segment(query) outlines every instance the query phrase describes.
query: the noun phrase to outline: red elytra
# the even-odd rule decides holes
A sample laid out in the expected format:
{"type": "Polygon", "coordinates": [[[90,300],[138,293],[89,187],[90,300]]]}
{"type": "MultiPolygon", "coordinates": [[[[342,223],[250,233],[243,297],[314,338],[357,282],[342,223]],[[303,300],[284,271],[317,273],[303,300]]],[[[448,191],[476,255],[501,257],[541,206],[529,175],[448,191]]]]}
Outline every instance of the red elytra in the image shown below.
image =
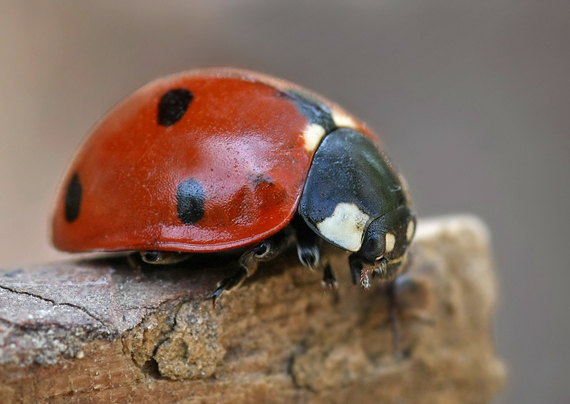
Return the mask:
{"type": "Polygon", "coordinates": [[[297,90],[304,92],[330,108],[338,127],[349,125],[377,142],[375,135],[363,124],[333,103],[296,85],[271,77],[243,70],[229,69],[205,69],[178,74],[157,80],[143,87],[118,104],[94,127],[67,170],[57,197],[53,225],[53,243],[61,250],[77,252],[86,251],[165,250],[187,252],[213,252],[243,247],[260,241],[280,231],[291,221],[295,213],[316,146],[308,146],[306,134],[310,122],[293,100],[283,95],[284,91],[297,90]],[[182,221],[177,210],[177,191],[180,184],[190,179],[199,183],[203,191],[203,215],[194,223],[189,224],[182,221]],[[164,94],[171,90],[180,88],[190,90],[193,97],[182,117],[173,124],[166,126],[158,124],[158,106],[164,94]],[[70,219],[68,203],[76,210],[70,219]]]}

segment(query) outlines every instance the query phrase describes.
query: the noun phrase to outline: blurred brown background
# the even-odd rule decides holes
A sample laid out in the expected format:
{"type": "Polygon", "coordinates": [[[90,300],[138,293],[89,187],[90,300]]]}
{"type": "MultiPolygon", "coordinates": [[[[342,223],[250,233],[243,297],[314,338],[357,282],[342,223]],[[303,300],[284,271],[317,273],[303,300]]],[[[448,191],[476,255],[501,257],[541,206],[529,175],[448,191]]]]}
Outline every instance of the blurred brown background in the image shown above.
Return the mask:
{"type": "Polygon", "coordinates": [[[499,403],[570,403],[570,318],[568,314],[570,273],[566,252],[569,240],[570,106],[570,1],[487,0],[477,1],[437,0],[416,1],[394,0],[338,2],[330,1],[279,2],[263,1],[101,1],[93,2],[0,0],[0,126],[2,143],[0,149],[0,264],[4,267],[66,257],[53,251],[47,241],[47,225],[53,191],[70,155],[92,123],[120,98],[157,76],[200,66],[229,65],[258,70],[298,82],[340,103],[381,133],[388,152],[406,175],[421,217],[468,211],[483,217],[492,229],[502,291],[496,326],[497,347],[510,365],[510,382],[499,403]]]}

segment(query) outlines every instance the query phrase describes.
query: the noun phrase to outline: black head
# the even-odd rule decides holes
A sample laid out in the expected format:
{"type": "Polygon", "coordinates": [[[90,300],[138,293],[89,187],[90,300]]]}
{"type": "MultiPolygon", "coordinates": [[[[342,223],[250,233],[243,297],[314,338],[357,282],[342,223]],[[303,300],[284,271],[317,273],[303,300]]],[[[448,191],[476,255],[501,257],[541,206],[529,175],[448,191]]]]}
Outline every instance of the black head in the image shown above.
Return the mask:
{"type": "Polygon", "coordinates": [[[365,235],[363,244],[358,253],[366,262],[373,263],[381,261],[389,265],[399,264],[402,261],[415,233],[416,223],[416,219],[415,215],[407,205],[402,205],[373,221],[369,226],[365,235]]]}

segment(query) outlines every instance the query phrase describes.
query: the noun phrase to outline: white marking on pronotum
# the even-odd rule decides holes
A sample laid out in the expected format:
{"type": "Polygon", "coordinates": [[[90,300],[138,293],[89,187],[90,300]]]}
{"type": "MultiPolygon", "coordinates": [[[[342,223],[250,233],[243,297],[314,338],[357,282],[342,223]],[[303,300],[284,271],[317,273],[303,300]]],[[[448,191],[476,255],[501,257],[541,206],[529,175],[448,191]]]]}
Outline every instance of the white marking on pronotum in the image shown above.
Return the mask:
{"type": "Polygon", "coordinates": [[[352,252],[356,252],[360,249],[365,229],[371,218],[369,215],[363,212],[353,203],[339,203],[335,208],[333,214],[316,225],[318,229],[325,238],[345,249],[352,252]]]}
{"type": "Polygon", "coordinates": [[[303,133],[304,140],[305,144],[305,149],[309,152],[313,152],[318,146],[326,133],[324,128],[320,125],[312,123],[308,125],[305,129],[303,133]]]}
{"type": "Polygon", "coordinates": [[[336,111],[332,110],[332,115],[335,125],[340,128],[343,127],[351,128],[355,129],[358,126],[356,122],[353,118],[346,114],[337,110],[336,111]]]}
{"type": "Polygon", "coordinates": [[[411,241],[415,231],[415,224],[413,220],[411,220],[408,224],[406,236],[408,241],[411,241]]]}
{"type": "Polygon", "coordinates": [[[396,238],[394,234],[392,233],[386,233],[385,238],[385,245],[386,245],[385,249],[386,253],[389,253],[393,251],[396,243],[396,238]]]}

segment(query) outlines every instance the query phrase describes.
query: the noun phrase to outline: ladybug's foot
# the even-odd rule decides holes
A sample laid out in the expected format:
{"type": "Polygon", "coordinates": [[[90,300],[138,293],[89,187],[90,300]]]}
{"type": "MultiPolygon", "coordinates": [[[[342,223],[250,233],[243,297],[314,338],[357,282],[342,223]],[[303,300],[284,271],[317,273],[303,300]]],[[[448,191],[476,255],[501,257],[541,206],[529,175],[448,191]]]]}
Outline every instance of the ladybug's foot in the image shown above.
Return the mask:
{"type": "Polygon", "coordinates": [[[322,283],[325,288],[328,288],[335,292],[337,292],[337,282],[336,277],[330,265],[330,264],[327,263],[324,267],[323,272],[323,276],[322,283]]]}
{"type": "Polygon", "coordinates": [[[331,290],[333,294],[334,299],[334,303],[338,303],[340,299],[339,296],[337,282],[336,277],[329,263],[327,263],[323,269],[323,276],[322,283],[325,288],[331,290]]]}
{"type": "Polygon", "coordinates": [[[237,286],[241,284],[248,275],[248,273],[246,269],[242,267],[232,275],[220,281],[217,288],[211,295],[206,298],[206,300],[212,300],[214,307],[217,299],[226,291],[228,291],[237,286]]]}
{"type": "Polygon", "coordinates": [[[308,227],[303,218],[297,215],[294,218],[292,223],[294,228],[297,240],[297,249],[299,260],[304,266],[313,270],[319,269],[320,261],[320,256],[321,238],[313,231],[308,227]]]}
{"type": "Polygon", "coordinates": [[[253,248],[243,253],[239,259],[240,269],[230,276],[224,279],[219,283],[217,288],[206,300],[213,300],[214,306],[217,299],[221,296],[224,291],[228,291],[240,285],[248,277],[254,274],[257,270],[259,262],[269,261],[275,258],[287,248],[289,240],[287,232],[281,232],[265,240],[253,248]]]}
{"type": "Polygon", "coordinates": [[[318,248],[302,246],[298,245],[297,247],[299,259],[302,265],[312,270],[316,270],[318,268],[320,259],[320,252],[318,248]]]}

